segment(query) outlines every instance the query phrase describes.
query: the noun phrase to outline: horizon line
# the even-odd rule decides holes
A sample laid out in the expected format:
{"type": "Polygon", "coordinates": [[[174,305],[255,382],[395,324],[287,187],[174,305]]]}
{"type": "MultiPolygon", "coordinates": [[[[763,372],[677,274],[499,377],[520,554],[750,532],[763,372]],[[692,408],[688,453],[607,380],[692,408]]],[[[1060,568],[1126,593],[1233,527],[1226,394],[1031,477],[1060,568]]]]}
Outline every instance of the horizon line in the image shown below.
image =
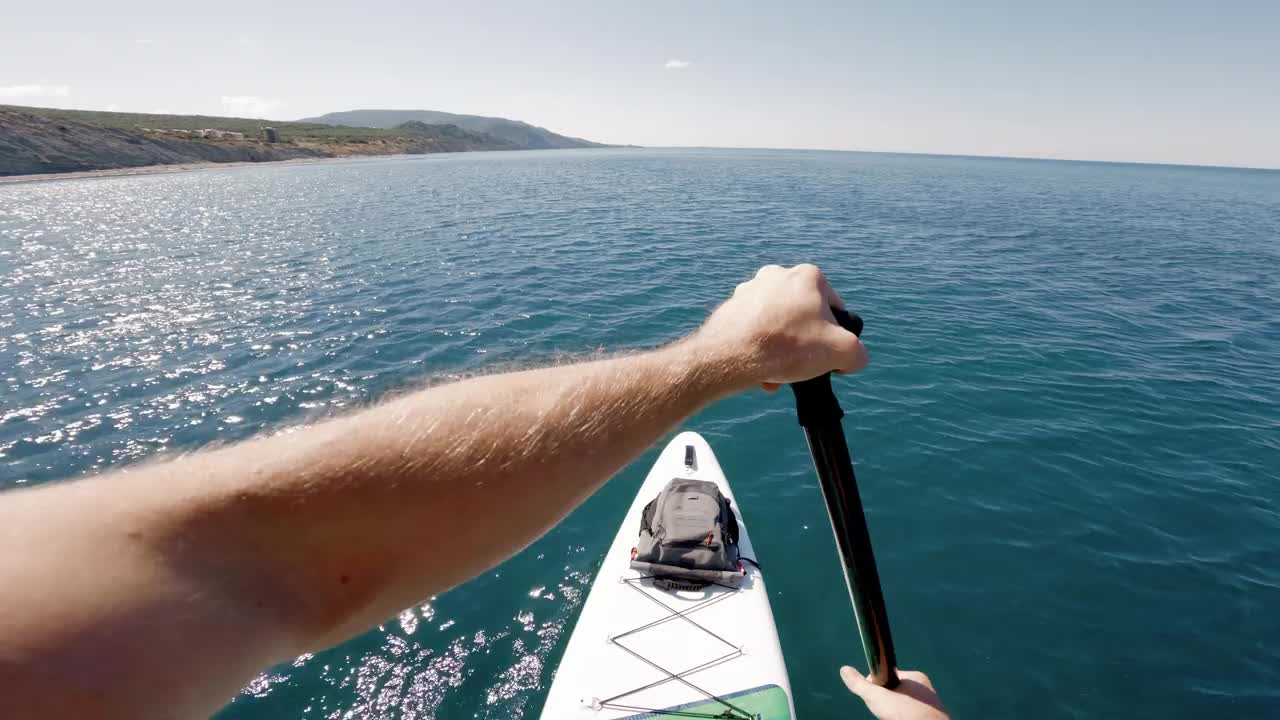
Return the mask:
{"type": "Polygon", "coordinates": [[[1280,165],[1275,167],[1159,161],[1085,159],[1057,157],[913,151],[807,147],[731,146],[701,145],[668,145],[654,146],[632,145],[609,145],[613,148],[622,149],[630,148],[686,150],[754,150],[804,152],[836,152],[870,154],[904,155],[926,157],[1059,162],[1168,167],[1258,171],[1263,172],[1280,172],[1280,165]]]}

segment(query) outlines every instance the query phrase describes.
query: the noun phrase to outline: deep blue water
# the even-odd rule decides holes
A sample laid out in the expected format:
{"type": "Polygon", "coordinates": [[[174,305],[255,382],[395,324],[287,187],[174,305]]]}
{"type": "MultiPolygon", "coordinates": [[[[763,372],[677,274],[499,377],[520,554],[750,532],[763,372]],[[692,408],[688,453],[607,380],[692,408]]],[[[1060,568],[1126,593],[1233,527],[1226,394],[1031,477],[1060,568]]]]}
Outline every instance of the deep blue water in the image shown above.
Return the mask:
{"type": "MultiPolygon", "coordinates": [[[[535,363],[568,353],[650,346],[686,333],[738,282],[764,263],[817,262],[866,320],[871,369],[838,382],[902,664],[928,671],[957,717],[1280,717],[1280,172],[822,152],[607,150],[479,154],[234,168],[178,174],[0,186],[0,487],[47,482],[317,417],[427,378],[535,363]]],[[[496,571],[414,608],[350,643],[265,673],[218,716],[222,718],[533,718],[596,565],[653,455],[649,452],[551,533],[496,571]]],[[[803,438],[786,395],[753,393],[722,402],[684,424],[709,436],[735,486],[767,573],[801,718],[863,717],[835,674],[840,663],[860,661],[852,617],[803,438]]]]}

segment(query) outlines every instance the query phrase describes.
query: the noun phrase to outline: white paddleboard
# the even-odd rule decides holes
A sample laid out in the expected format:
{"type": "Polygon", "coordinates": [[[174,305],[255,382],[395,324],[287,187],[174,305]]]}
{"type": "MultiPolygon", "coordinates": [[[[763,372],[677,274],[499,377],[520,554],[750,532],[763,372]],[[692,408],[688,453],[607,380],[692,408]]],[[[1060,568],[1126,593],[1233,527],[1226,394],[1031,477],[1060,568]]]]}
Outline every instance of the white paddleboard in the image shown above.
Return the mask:
{"type": "Polygon", "coordinates": [[[793,720],[794,710],[789,681],[760,565],[744,560],[745,577],[737,588],[712,585],[696,592],[662,590],[630,567],[631,550],[637,543],[642,510],[673,477],[715,481],[738,515],[740,556],[756,560],[746,521],[708,443],[695,432],[682,432],[663,450],[636,496],[598,572],[554,678],[540,718],[544,720],[611,720],[673,717],[754,720],[793,720]],[[692,448],[693,463],[686,464],[687,448],[692,448]]]}

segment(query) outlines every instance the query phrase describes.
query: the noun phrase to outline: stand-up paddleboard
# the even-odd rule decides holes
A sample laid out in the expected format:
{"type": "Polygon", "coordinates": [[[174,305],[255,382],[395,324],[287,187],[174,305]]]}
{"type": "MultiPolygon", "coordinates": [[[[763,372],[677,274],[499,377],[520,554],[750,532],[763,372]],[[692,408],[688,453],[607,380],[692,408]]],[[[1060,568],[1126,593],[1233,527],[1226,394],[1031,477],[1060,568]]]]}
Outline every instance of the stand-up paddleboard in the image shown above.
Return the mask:
{"type": "Polygon", "coordinates": [[[685,431],[674,438],[660,455],[635,498],[601,566],[557,670],[541,716],[543,720],[610,720],[675,717],[732,720],[791,720],[795,717],[790,686],[762,573],[744,519],[711,448],[699,434],[685,431]],[[663,589],[631,567],[631,552],[637,544],[643,509],[674,477],[713,481],[730,501],[739,524],[738,543],[745,575],[736,587],[713,584],[696,591],[663,589]]]}

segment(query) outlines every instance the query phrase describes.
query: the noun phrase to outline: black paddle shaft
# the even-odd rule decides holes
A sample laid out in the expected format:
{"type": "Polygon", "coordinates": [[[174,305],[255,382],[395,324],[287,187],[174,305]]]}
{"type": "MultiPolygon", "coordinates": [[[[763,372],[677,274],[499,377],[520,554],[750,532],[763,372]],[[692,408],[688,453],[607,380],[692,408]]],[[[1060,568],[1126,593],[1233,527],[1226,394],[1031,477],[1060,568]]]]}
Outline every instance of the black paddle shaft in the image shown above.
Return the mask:
{"type": "MultiPolygon", "coordinates": [[[[846,582],[854,609],[864,653],[873,683],[891,689],[897,686],[896,659],[883,596],[865,517],[841,421],[844,414],[832,389],[830,372],[815,378],[790,384],[795,396],[798,419],[806,434],[844,570],[846,582]]],[[[863,322],[859,316],[837,308],[831,308],[842,328],[861,336],[863,322]]]]}

